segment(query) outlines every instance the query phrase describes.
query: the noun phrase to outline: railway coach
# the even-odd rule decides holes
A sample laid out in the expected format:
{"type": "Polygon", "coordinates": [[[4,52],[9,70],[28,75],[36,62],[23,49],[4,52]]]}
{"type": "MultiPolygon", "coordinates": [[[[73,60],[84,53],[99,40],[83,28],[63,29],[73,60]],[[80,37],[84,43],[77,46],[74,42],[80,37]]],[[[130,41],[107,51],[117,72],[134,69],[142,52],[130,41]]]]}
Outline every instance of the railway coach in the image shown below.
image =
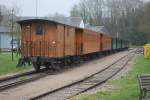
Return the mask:
{"type": "Polygon", "coordinates": [[[85,29],[66,24],[56,21],[48,19],[42,18],[35,18],[33,19],[19,20],[18,23],[20,24],[21,28],[21,52],[22,58],[20,59],[26,59],[32,62],[33,66],[34,66],[35,70],[39,71],[41,66],[45,66],[46,68],[55,69],[60,69],[60,65],[61,66],[68,64],[81,62],[79,61],[82,59],[84,59],[92,57],[97,56],[102,52],[108,52],[112,51],[112,44],[115,43],[117,47],[117,42],[113,42],[113,38],[102,33],[94,31],[89,29],[85,29]]]}

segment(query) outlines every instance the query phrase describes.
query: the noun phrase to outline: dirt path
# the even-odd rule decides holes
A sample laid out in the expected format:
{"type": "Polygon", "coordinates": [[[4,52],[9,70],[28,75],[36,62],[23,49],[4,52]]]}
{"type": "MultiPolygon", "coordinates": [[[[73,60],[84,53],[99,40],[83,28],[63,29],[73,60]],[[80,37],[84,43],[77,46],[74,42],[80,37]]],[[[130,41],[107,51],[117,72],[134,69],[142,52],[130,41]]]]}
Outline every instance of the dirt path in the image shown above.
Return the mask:
{"type": "Polygon", "coordinates": [[[111,64],[115,61],[124,56],[129,52],[127,51],[123,52],[122,52],[108,56],[104,58],[98,60],[92,61],[88,63],[81,65],[79,66],[81,67],[75,67],[77,68],[70,69],[64,72],[56,74],[57,75],[51,75],[33,82],[20,86],[17,87],[12,89],[1,92],[0,93],[0,99],[3,100],[24,100],[34,96],[38,95],[47,91],[49,91],[66,85],[71,83],[82,79],[89,76],[90,75],[99,71],[111,64]]]}

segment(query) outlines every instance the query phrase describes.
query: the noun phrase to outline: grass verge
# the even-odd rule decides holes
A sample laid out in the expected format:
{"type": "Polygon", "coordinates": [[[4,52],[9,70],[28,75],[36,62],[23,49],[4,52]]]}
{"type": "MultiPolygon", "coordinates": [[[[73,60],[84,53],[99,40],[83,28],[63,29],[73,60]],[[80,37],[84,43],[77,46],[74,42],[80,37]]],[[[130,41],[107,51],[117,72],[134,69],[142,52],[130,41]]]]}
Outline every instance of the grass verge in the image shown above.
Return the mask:
{"type": "Polygon", "coordinates": [[[0,75],[4,75],[5,74],[18,72],[24,70],[30,69],[33,67],[29,66],[25,66],[17,68],[16,67],[16,66],[18,62],[19,57],[17,57],[14,53],[14,61],[12,61],[11,54],[12,53],[0,53],[0,75]]]}
{"type": "Polygon", "coordinates": [[[95,94],[89,95],[83,95],[79,96],[77,100],[138,100],[139,96],[139,86],[137,78],[137,75],[144,74],[150,74],[150,60],[144,59],[145,58],[141,55],[139,56],[135,59],[135,63],[134,68],[131,72],[129,72],[127,76],[117,79],[113,80],[110,81],[110,83],[113,87],[113,89],[106,90],[102,92],[99,92],[95,94]]]}

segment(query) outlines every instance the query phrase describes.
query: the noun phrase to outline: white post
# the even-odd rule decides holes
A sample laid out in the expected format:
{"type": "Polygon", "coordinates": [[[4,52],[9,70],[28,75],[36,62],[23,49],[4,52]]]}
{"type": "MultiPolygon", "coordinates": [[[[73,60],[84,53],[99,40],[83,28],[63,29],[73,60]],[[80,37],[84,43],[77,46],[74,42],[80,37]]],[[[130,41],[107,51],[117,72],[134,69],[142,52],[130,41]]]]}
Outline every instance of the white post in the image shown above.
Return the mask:
{"type": "Polygon", "coordinates": [[[11,49],[12,53],[12,62],[14,60],[13,51],[13,39],[14,35],[13,34],[14,22],[13,17],[14,9],[12,9],[12,17],[11,21],[12,19],[11,25],[12,23],[12,42],[11,40],[12,44],[12,51],[11,49]]]}
{"type": "Polygon", "coordinates": [[[119,38],[119,33],[117,31],[117,38],[119,38]]]}

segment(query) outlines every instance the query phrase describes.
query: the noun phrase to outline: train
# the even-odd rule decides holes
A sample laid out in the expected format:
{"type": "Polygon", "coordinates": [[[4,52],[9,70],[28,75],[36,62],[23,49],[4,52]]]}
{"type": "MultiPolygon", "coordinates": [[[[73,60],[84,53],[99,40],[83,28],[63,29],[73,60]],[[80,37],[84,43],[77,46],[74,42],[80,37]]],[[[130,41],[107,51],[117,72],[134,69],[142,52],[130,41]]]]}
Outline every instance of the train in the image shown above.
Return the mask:
{"type": "Polygon", "coordinates": [[[79,63],[83,60],[85,60],[91,58],[98,57],[103,54],[107,54],[113,52],[127,49],[129,46],[129,42],[125,40],[114,37],[112,37],[101,32],[97,32],[93,30],[74,26],[57,21],[49,19],[43,18],[33,18],[31,19],[18,20],[17,22],[21,28],[21,59],[25,61],[29,61],[32,62],[33,66],[37,72],[41,69],[41,66],[45,66],[46,68],[55,70],[59,69],[63,66],[74,63],[79,63]]]}

